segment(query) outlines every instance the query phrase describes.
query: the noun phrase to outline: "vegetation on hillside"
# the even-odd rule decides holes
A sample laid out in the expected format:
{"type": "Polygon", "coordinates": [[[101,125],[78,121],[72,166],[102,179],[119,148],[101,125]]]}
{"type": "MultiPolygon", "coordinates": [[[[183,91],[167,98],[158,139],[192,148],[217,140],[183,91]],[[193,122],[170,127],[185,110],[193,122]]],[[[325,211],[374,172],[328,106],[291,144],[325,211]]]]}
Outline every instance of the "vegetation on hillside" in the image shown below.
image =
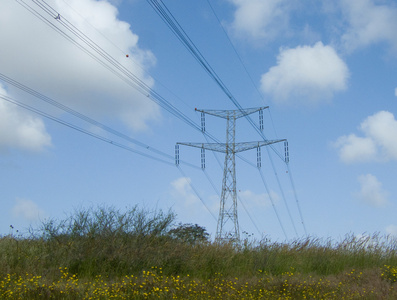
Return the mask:
{"type": "Polygon", "coordinates": [[[155,211],[151,212],[134,207],[123,212],[111,207],[101,207],[93,209],[79,210],[62,220],[45,220],[38,229],[29,229],[29,235],[20,236],[11,234],[0,238],[0,299],[150,299],[154,298],[167,299],[179,298],[206,299],[212,298],[223,299],[387,299],[396,299],[395,282],[397,278],[397,243],[394,239],[377,235],[358,237],[350,235],[340,242],[313,238],[306,238],[286,243],[279,243],[264,239],[260,241],[243,241],[239,244],[221,244],[210,241],[206,229],[196,224],[176,224],[176,215],[172,212],[155,211]]]}

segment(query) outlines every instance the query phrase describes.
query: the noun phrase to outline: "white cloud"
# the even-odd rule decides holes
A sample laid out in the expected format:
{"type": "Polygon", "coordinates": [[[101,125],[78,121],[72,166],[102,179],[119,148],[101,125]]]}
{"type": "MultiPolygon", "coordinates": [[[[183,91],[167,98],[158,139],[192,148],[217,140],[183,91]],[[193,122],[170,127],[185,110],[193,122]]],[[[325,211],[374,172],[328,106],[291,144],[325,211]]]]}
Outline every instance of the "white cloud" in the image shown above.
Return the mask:
{"type": "Polygon", "coordinates": [[[370,174],[358,176],[358,180],[361,186],[360,192],[356,195],[358,199],[370,205],[375,206],[383,206],[388,203],[387,196],[387,192],[383,188],[381,182],[374,176],[370,174]]]}
{"type": "Polygon", "coordinates": [[[30,222],[37,221],[45,217],[45,214],[43,210],[34,202],[32,200],[22,199],[17,198],[15,201],[16,202],[12,210],[14,217],[22,218],[23,219],[30,222]]]}
{"type": "Polygon", "coordinates": [[[379,145],[382,156],[386,159],[392,159],[397,160],[397,121],[392,113],[387,111],[381,111],[369,117],[361,124],[361,129],[365,134],[373,139],[377,145],[379,145]]]}
{"type": "Polygon", "coordinates": [[[376,157],[377,153],[377,148],[375,142],[371,138],[365,137],[366,138],[358,137],[353,134],[349,134],[351,135],[339,137],[335,143],[335,147],[340,148],[339,153],[341,160],[346,163],[355,162],[363,162],[372,160],[376,157]]]}
{"type": "Polygon", "coordinates": [[[393,236],[395,236],[396,238],[397,234],[397,225],[394,225],[392,224],[388,226],[387,225],[386,230],[385,228],[387,234],[393,236]]]}
{"type": "Polygon", "coordinates": [[[349,76],[349,72],[346,65],[331,46],[324,46],[321,42],[317,42],[313,47],[309,46],[299,46],[293,49],[281,49],[277,59],[277,66],[272,67],[268,72],[262,75],[261,82],[261,89],[266,93],[272,94],[275,101],[288,103],[286,102],[297,101],[299,96],[302,103],[317,103],[327,100],[336,92],[341,91],[346,89],[349,76]]]}
{"type": "MultiPolygon", "coordinates": [[[[159,109],[156,104],[117,77],[92,58],[30,13],[15,1],[5,0],[0,2],[0,28],[8,28],[0,31],[0,38],[2,46],[0,50],[0,64],[2,68],[2,73],[36,90],[84,113],[97,118],[119,119],[135,130],[146,129],[148,121],[159,119],[159,109]]],[[[61,0],[55,0],[50,3],[60,14],[62,22],[69,21],[85,34],[126,68],[142,80],[149,86],[153,86],[153,80],[144,74],[144,70],[156,63],[152,53],[141,49],[138,44],[138,36],[132,32],[128,23],[121,21],[117,18],[118,9],[106,1],[82,0],[74,0],[66,2],[61,0]]],[[[32,6],[49,19],[52,24],[71,36],[74,41],[81,42],[63,27],[61,22],[43,12],[32,2],[32,6]]],[[[10,86],[10,94],[14,88],[10,86]]]]}
{"type": "Polygon", "coordinates": [[[181,177],[171,182],[171,185],[173,189],[173,194],[178,197],[182,198],[186,206],[189,206],[195,204],[199,201],[198,197],[194,194],[192,189],[191,186],[191,179],[187,177],[181,177]]]}
{"type": "Polygon", "coordinates": [[[395,95],[397,98],[397,88],[395,88],[395,95]]]}
{"type": "Polygon", "coordinates": [[[219,204],[219,197],[208,197],[211,199],[200,199],[193,190],[191,184],[191,179],[188,177],[181,177],[171,182],[171,188],[172,186],[171,195],[175,203],[173,209],[176,213],[178,215],[178,219],[184,222],[195,222],[197,223],[206,222],[211,214],[214,218],[218,214],[219,204]]]}
{"type": "Polygon", "coordinates": [[[361,123],[359,129],[364,133],[364,137],[359,137],[354,134],[352,134],[338,138],[334,145],[339,149],[339,153],[341,160],[347,163],[373,161],[380,161],[397,160],[397,121],[395,119],[393,114],[387,111],[381,111],[369,117],[361,123]]]}
{"type": "Polygon", "coordinates": [[[369,0],[353,1],[349,0],[342,0],[341,3],[342,10],[346,17],[348,24],[348,28],[346,32],[341,38],[348,52],[360,47],[368,46],[374,43],[385,42],[389,44],[397,50],[397,36],[394,29],[397,28],[397,8],[395,4],[393,6],[392,1],[384,1],[391,3],[389,4],[376,5],[374,0],[369,0]]]}
{"type": "Polygon", "coordinates": [[[279,201],[279,196],[273,191],[269,192],[271,193],[270,197],[269,195],[264,193],[262,194],[256,194],[250,190],[244,190],[246,191],[241,191],[238,193],[238,197],[242,200],[245,206],[253,208],[263,207],[267,207],[271,205],[271,200],[274,203],[279,201]]]}
{"type": "MultiPolygon", "coordinates": [[[[11,148],[14,148],[31,151],[41,151],[46,147],[51,146],[51,137],[46,131],[45,125],[41,119],[20,108],[19,107],[0,98],[0,151],[4,151],[11,148]]],[[[7,96],[7,93],[0,83],[0,96],[7,96]]]]}
{"type": "Polygon", "coordinates": [[[269,0],[265,1],[261,0],[230,0],[236,7],[232,28],[236,35],[241,38],[269,40],[273,39],[279,32],[287,29],[289,16],[288,15],[289,10],[288,5],[290,1],[282,0],[269,0]]]}

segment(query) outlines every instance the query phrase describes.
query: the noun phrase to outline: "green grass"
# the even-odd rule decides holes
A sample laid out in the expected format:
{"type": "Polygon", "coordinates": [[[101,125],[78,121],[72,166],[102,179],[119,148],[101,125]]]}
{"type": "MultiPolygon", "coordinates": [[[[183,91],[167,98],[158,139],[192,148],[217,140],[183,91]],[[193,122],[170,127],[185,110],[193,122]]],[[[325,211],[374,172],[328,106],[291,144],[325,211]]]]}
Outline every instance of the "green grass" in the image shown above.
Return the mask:
{"type": "Polygon", "coordinates": [[[110,207],[77,211],[63,220],[46,220],[38,229],[30,229],[29,235],[19,236],[11,234],[0,238],[0,298],[11,299],[60,299],[106,299],[112,296],[120,299],[169,298],[222,298],[317,299],[392,299],[397,298],[394,284],[397,280],[397,243],[395,239],[375,234],[359,238],[349,234],[340,242],[327,239],[307,238],[285,243],[277,243],[266,239],[259,241],[244,241],[239,245],[214,243],[207,240],[205,232],[198,226],[179,226],[182,230],[175,230],[176,216],[171,212],[138,210],[137,206],[123,212],[110,207]]]}

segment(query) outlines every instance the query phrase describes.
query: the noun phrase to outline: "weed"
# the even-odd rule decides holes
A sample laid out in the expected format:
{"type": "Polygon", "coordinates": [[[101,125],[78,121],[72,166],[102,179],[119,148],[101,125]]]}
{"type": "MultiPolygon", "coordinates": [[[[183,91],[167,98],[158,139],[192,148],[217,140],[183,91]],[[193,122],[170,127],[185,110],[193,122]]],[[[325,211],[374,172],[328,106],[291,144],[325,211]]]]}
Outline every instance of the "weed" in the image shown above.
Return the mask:
{"type": "Polygon", "coordinates": [[[63,220],[47,220],[37,229],[31,229],[29,236],[9,234],[0,238],[0,299],[157,299],[242,299],[393,299],[397,297],[394,287],[397,278],[397,241],[390,236],[382,237],[377,234],[359,237],[348,235],[340,242],[327,239],[307,238],[285,243],[272,242],[268,239],[257,241],[243,241],[241,245],[212,243],[208,240],[204,229],[197,225],[185,224],[175,225],[175,216],[172,212],[146,211],[134,207],[124,212],[108,207],[77,211],[63,220]]]}

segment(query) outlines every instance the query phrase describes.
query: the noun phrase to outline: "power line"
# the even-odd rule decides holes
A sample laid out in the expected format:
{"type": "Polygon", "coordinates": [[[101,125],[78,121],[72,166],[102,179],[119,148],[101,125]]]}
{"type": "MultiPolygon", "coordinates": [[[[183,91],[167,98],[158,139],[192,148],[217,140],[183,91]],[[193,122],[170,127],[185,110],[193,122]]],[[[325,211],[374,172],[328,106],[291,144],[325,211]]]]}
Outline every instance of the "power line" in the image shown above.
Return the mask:
{"type": "MultiPolygon", "coordinates": [[[[200,127],[192,120],[171,104],[164,98],[138,78],[115,59],[72,24],[56,10],[44,1],[32,0],[34,3],[51,16],[51,22],[22,0],[15,0],[19,3],[34,15],[40,19],[61,35],[103,66],[124,81],[135,88],[140,92],[172,114],[189,125],[193,128],[201,131],[200,127]],[[53,18],[70,32],[100,56],[99,58],[82,45],[78,43],[66,33],[64,31],[53,24],[53,18]],[[116,70],[104,62],[100,57],[104,59],[113,66],[116,67],[116,70]]],[[[218,141],[216,138],[207,132],[203,133],[214,141],[218,141]]]]}
{"type": "MultiPolygon", "coordinates": [[[[76,42],[73,38],[64,31],[53,24],[41,14],[21,0],[17,0],[25,8],[65,38],[118,77],[129,84],[133,83],[132,86],[152,100],[157,100],[155,102],[178,118],[197,130],[201,130],[195,123],[157,93],[124,67],[120,64],[105,51],[88,37],[68,21],[49,5],[44,1],[42,1],[45,5],[33,0],[33,2],[62,25],[70,32],[87,46],[89,47],[88,49],[81,44],[76,42]],[[99,54],[99,57],[93,54],[89,49],[93,50],[95,53],[99,54]],[[116,70],[111,67],[112,65],[116,70]]],[[[77,130],[84,132],[82,129],[58,120],[57,121],[77,130]]],[[[210,134],[206,133],[206,136],[214,140],[216,139],[210,134]]],[[[193,186],[192,188],[200,199],[202,200],[193,186]]],[[[195,167],[189,163],[188,165],[195,167]]],[[[96,136],[94,137],[101,138],[96,136]]]]}
{"type": "MultiPolygon", "coordinates": [[[[296,236],[298,236],[298,235],[293,218],[290,211],[282,186],[275,168],[274,163],[272,159],[270,159],[271,165],[272,163],[272,169],[273,167],[275,177],[280,190],[281,195],[284,203],[290,220],[296,236]]],[[[270,157],[270,153],[268,149],[266,148],[268,156],[270,157]]]]}
{"type": "MultiPolygon", "coordinates": [[[[103,66],[108,70],[152,101],[153,101],[161,107],[196,130],[201,130],[198,124],[197,124],[191,119],[173,105],[144,82],[121,64],[108,53],[72,24],[64,17],[47,3],[43,1],[32,0],[37,6],[50,16],[50,19],[46,19],[43,15],[38,12],[32,7],[24,2],[24,0],[16,0],[20,4],[30,12],[41,20],[51,28],[63,36],[67,40],[73,44],[103,66]],[[54,20],[62,26],[80,41],[82,44],[79,43],[63,30],[53,24],[54,20]]],[[[207,133],[211,139],[215,139],[211,135],[207,133]]]]}
{"type": "MultiPolygon", "coordinates": [[[[179,119],[186,123],[196,130],[202,131],[200,126],[180,111],[168,101],[154,90],[147,85],[141,80],[121,64],[102,48],[94,42],[65,18],[57,11],[43,0],[41,1],[45,4],[41,4],[38,0],[31,0],[51,16],[51,22],[22,0],[15,0],[37,17],[72,43],[118,77],[136,89],[151,100],[159,105],[179,119]],[[101,56],[99,57],[96,56],[82,45],[78,43],[61,29],[54,25],[52,19],[55,19],[75,36],[95,52],[101,56]],[[104,62],[100,57],[104,59],[117,69],[116,70],[104,62]]],[[[207,132],[203,132],[207,137],[214,141],[218,141],[214,136],[207,132]]]]}
{"type": "MultiPolygon", "coordinates": [[[[107,41],[117,49],[120,53],[124,55],[128,54],[129,50],[124,50],[111,39],[109,37],[99,30],[93,25],[74,7],[64,0],[62,0],[65,4],[66,5],[87,24],[107,41]]],[[[188,108],[191,109],[191,106],[187,104],[188,103],[179,97],[169,89],[157,78],[144,69],[139,62],[135,60],[133,56],[128,56],[129,58],[134,64],[136,66],[144,73],[154,79],[156,83],[157,84],[161,86],[170,93],[173,97],[179,101],[188,108]]]]}
{"type": "MultiPolygon", "coordinates": [[[[260,235],[261,233],[256,223],[251,215],[247,209],[244,203],[241,198],[237,194],[237,198],[242,206],[244,210],[248,216],[250,220],[258,232],[260,235]]],[[[206,171],[206,169],[202,167],[202,170],[205,175],[210,183],[212,187],[220,199],[221,195],[215,186],[214,182],[213,182],[206,171]]],[[[212,152],[215,154],[215,153],[213,150],[212,152]]],[[[217,158],[216,155],[215,157],[217,158]]]]}
{"type": "Polygon", "coordinates": [[[190,186],[193,191],[205,207],[207,210],[211,215],[214,219],[216,223],[217,221],[217,220],[215,216],[209,208],[202,198],[199,194],[198,191],[188,179],[188,178],[184,172],[182,170],[179,165],[176,165],[179,171],[180,171],[182,175],[190,186]]]}
{"type": "MultiPolygon", "coordinates": [[[[248,216],[251,222],[254,226],[258,232],[260,234],[261,234],[260,230],[259,230],[257,225],[253,218],[247,209],[241,197],[237,196],[237,198],[248,216]]],[[[203,170],[208,180],[212,186],[214,190],[218,195],[219,199],[221,196],[215,187],[214,183],[213,182],[209,177],[204,168],[203,170]]],[[[215,151],[211,151],[217,162],[221,170],[223,169],[222,164],[217,155],[215,151]]],[[[238,154],[235,155],[244,161],[248,164],[254,166],[251,162],[238,154]]],[[[204,133],[203,135],[206,140],[208,144],[209,143],[209,139],[208,138],[204,133]]],[[[203,134],[205,130],[205,124],[203,129],[203,123],[202,125],[202,130],[203,134]]],[[[201,120],[205,122],[205,120],[201,120]]]]}
{"type": "Polygon", "coordinates": [[[249,114],[267,109],[265,107],[245,109],[244,111],[238,110],[199,110],[202,114],[202,130],[205,131],[205,120],[204,115],[207,114],[226,119],[226,143],[194,143],[178,142],[177,145],[184,145],[194,147],[201,148],[202,155],[201,162],[202,168],[205,168],[205,149],[225,153],[224,168],[222,186],[222,192],[220,200],[220,206],[218,223],[217,227],[216,240],[221,241],[239,241],[240,237],[237,208],[237,194],[236,181],[235,154],[237,153],[283,141],[284,140],[245,142],[235,143],[236,120],[249,114]]]}
{"type": "Polygon", "coordinates": [[[253,224],[259,235],[261,235],[261,232],[258,227],[256,223],[247,209],[244,203],[239,195],[237,195],[237,200],[238,198],[239,202],[242,206],[247,215],[251,222],[253,224]]]}
{"type": "MultiPolygon", "coordinates": [[[[77,28],[57,11],[43,0],[41,2],[37,0],[31,0],[45,12],[50,15],[51,22],[22,0],[15,0],[25,8],[73,44],[118,77],[128,84],[136,89],[142,94],[159,105],[167,111],[193,128],[201,131],[200,126],[179,110],[167,100],[150,87],[116,60],[108,53],[77,28]],[[82,45],[78,43],[64,31],[53,24],[54,20],[55,20],[86,45],[89,49],[86,48],[82,45]],[[98,57],[88,50],[91,49],[100,56],[98,57]],[[117,69],[113,69],[111,66],[115,67],[117,69]],[[107,61],[110,65],[106,63],[107,61]]],[[[205,135],[212,140],[216,141],[217,139],[206,131],[205,135]]]]}
{"type": "Polygon", "coordinates": [[[303,217],[302,213],[296,192],[293,179],[290,168],[289,167],[289,163],[287,163],[288,173],[290,177],[290,180],[294,194],[296,201],[296,205],[297,203],[298,210],[300,217],[301,223],[304,229],[305,234],[307,237],[307,232],[303,217]]]}
{"type": "MultiPolygon", "coordinates": [[[[34,15],[40,19],[61,35],[111,72],[146,96],[166,110],[192,127],[201,131],[198,125],[171,104],[164,98],[120,64],[104,50],[72,24],[68,21],[43,0],[43,4],[34,0],[32,1],[41,8],[45,12],[51,16],[82,42],[83,44],[78,43],[68,34],[64,30],[60,29],[22,0],[19,3],[34,15]],[[88,48],[84,47],[84,43],[88,48]],[[95,52],[99,56],[94,55],[95,52]]],[[[127,137],[108,127],[62,105],[22,85],[15,81],[9,80],[9,82],[38,97],[82,119],[102,128],[107,131],[117,135],[123,138],[127,137]]],[[[131,149],[120,144],[89,132],[72,124],[68,123],[37,110],[31,107],[24,106],[25,108],[58,122],[69,127],[115,145],[131,151],[131,149]]],[[[203,204],[209,211],[214,218],[214,216],[200,196],[193,185],[190,183],[192,189],[203,204]]],[[[128,138],[132,142],[158,153],[160,151],[151,148],[136,141],[128,138]]],[[[132,151],[147,157],[152,157],[137,151],[132,151]]],[[[206,133],[206,136],[214,140],[211,134],[206,133]]],[[[188,163],[182,162],[192,167],[197,167],[188,163]]],[[[169,155],[165,154],[168,159],[169,155]]],[[[178,168],[182,173],[182,169],[178,168]]]]}
{"type": "MultiPolygon", "coordinates": [[[[207,3],[220,26],[221,27],[224,34],[239,61],[243,68],[252,85],[256,91],[262,101],[262,102],[265,106],[266,104],[263,94],[260,91],[257,85],[254,81],[246,65],[237,50],[229,36],[218,16],[215,10],[211,4],[209,0],[207,0],[207,3]]],[[[272,127],[276,137],[278,136],[275,128],[272,115],[269,107],[268,111],[271,122],[272,127]]]]}
{"type": "MultiPolygon", "coordinates": [[[[230,45],[231,46],[239,61],[243,67],[247,75],[258,94],[262,100],[263,103],[265,103],[263,96],[264,95],[260,92],[251,75],[242,59],[234,45],[226,31],[223,25],[215,11],[209,0],[207,0],[207,2],[211,10],[219,24],[230,45]]],[[[296,191],[294,184],[292,175],[290,171],[289,162],[286,162],[287,167],[290,180],[294,194],[300,217],[302,225],[304,229],[305,235],[307,235],[307,233],[305,225],[303,220],[303,216],[301,210],[296,191]]],[[[276,136],[277,138],[277,133],[274,124],[272,116],[270,112],[270,107],[269,110],[269,114],[271,121],[272,126],[276,136]]],[[[263,175],[262,178],[264,180],[263,175]]],[[[283,228],[284,234],[285,232],[283,228]]],[[[278,215],[277,216],[279,219],[278,215]]]]}
{"type": "Polygon", "coordinates": [[[256,90],[258,94],[262,100],[263,104],[266,104],[263,97],[262,93],[260,93],[259,89],[258,89],[256,84],[255,84],[253,79],[246,66],[231,40],[224,27],[218,16],[215,11],[209,0],[207,0],[207,4],[208,4],[212,12],[220,26],[230,45],[238,59],[240,63],[243,67],[252,84],[256,90]]]}
{"type": "MultiPolygon", "coordinates": [[[[193,42],[173,15],[168,9],[166,5],[160,0],[147,0],[147,1],[175,35],[182,43],[185,48],[189,51],[196,60],[204,69],[207,73],[216,83],[226,95],[241,112],[245,111],[240,104],[220,78],[193,42]]],[[[266,142],[267,139],[263,132],[246,113],[245,117],[252,126],[266,142]]],[[[282,187],[279,182],[278,176],[271,156],[269,155],[270,161],[271,159],[273,169],[283,195],[282,187]]],[[[270,144],[271,149],[275,152],[280,159],[284,161],[284,157],[270,144]]],[[[296,234],[297,232],[291,216],[286,200],[285,203],[296,234]]],[[[294,194],[296,197],[296,191],[294,185],[291,186],[294,190],[294,194]]],[[[295,198],[297,203],[299,199],[295,198]]]]}
{"type": "MultiPolygon", "coordinates": [[[[119,137],[123,139],[147,150],[162,156],[173,161],[174,157],[164,152],[137,140],[130,137],[118,131],[83,114],[75,110],[52,99],[44,95],[1,73],[0,74],[0,80],[12,85],[25,92],[35,97],[72,115],[78,118],[107,132],[119,137]]],[[[181,163],[190,166],[194,168],[199,168],[191,164],[182,160],[181,159],[181,163]]]]}
{"type": "Polygon", "coordinates": [[[89,131],[85,129],[75,125],[71,123],[60,119],[33,107],[22,103],[5,95],[0,94],[0,98],[8,102],[30,111],[35,113],[41,116],[56,122],[60,124],[68,127],[82,133],[112,145],[126,150],[145,157],[149,158],[168,165],[173,165],[173,163],[164,160],[147,154],[107,138],[89,131]]]}
{"type": "MultiPolygon", "coordinates": [[[[22,0],[16,0],[19,3],[61,35],[103,66],[118,77],[164,109],[196,130],[200,130],[199,126],[146,84],[123,66],[99,46],[72,24],[63,17],[63,16],[44,1],[31,0],[47,14],[51,17],[50,21],[27,4],[22,0]],[[74,36],[84,44],[79,43],[63,30],[53,24],[54,20],[61,25],[74,36]],[[89,46],[88,48],[83,45],[89,46]]],[[[204,59],[200,62],[206,70],[220,86],[236,106],[241,110],[241,107],[220,79],[204,59]]],[[[250,118],[246,116],[248,120],[266,141],[266,138],[261,131],[258,131],[257,127],[250,118]]],[[[214,140],[217,140],[207,133],[204,134],[214,140]]],[[[280,158],[281,156],[276,150],[272,148],[280,158]]],[[[180,41],[188,42],[191,39],[185,40],[180,41]]],[[[157,4],[159,1],[150,1],[157,4]]],[[[203,55],[196,51],[196,54],[203,55]]],[[[167,8],[164,12],[169,12],[167,8]]],[[[169,20],[175,19],[173,17],[169,20]]]]}
{"type": "Polygon", "coordinates": [[[269,199],[270,201],[277,218],[278,221],[283,232],[285,237],[286,237],[286,240],[288,240],[288,237],[285,230],[280,217],[277,210],[269,189],[267,183],[261,170],[258,167],[258,170],[262,179],[264,185],[266,189],[268,196],[269,194],[269,199]]]}
{"type": "MultiPolygon", "coordinates": [[[[192,55],[196,60],[203,68],[207,73],[216,83],[226,95],[240,111],[244,111],[243,107],[240,104],[215,71],[208,62],[173,15],[168,9],[166,5],[160,0],[146,0],[171,30],[177,38],[181,41],[183,45],[192,55]]],[[[268,140],[264,134],[256,125],[249,115],[245,115],[245,117],[251,125],[258,133],[264,140],[268,140]]],[[[279,152],[271,145],[270,146],[274,151],[282,160],[283,158],[279,152]]]]}

